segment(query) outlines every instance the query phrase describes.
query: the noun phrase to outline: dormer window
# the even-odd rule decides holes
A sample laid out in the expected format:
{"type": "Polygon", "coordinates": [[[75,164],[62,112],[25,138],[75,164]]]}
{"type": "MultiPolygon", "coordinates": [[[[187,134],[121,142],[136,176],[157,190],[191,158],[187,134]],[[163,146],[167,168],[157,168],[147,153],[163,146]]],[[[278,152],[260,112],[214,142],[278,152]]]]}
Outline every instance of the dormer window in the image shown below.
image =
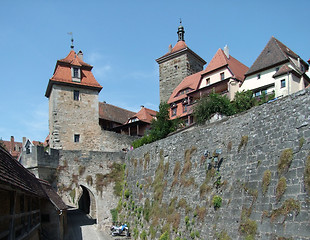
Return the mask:
{"type": "Polygon", "coordinates": [[[81,73],[80,68],[76,67],[72,67],[71,69],[72,77],[72,81],[76,82],[80,82],[81,80],[81,73]]]}
{"type": "Polygon", "coordinates": [[[225,76],[223,71],[221,74],[220,72],[220,79],[223,80],[225,79],[225,76]]]}

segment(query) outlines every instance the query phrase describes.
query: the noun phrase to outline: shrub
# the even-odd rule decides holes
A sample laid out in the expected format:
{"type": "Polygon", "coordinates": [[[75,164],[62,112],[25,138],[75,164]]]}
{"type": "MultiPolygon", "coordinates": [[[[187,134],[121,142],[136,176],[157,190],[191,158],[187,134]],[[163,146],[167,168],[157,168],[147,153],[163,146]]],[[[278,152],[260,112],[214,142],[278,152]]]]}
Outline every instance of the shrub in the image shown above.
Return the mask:
{"type": "Polygon", "coordinates": [[[130,192],[127,188],[124,193],[124,195],[126,198],[127,199],[128,199],[131,193],[130,192]]]}
{"type": "Polygon", "coordinates": [[[169,104],[165,103],[160,103],[159,107],[159,111],[156,115],[156,116],[157,117],[152,120],[149,132],[143,137],[133,142],[132,145],[135,148],[139,147],[145,144],[153,142],[166,137],[168,134],[176,130],[180,123],[179,119],[171,120],[170,121],[169,112],[169,108],[170,108],[169,104]]]}
{"type": "Polygon", "coordinates": [[[222,198],[220,196],[216,195],[213,197],[213,198],[212,202],[215,209],[220,208],[222,205],[222,198]]]}
{"type": "Polygon", "coordinates": [[[234,107],[236,112],[239,113],[247,110],[255,106],[255,99],[253,96],[253,92],[250,90],[246,91],[238,92],[235,94],[234,100],[232,103],[234,107]]]}
{"type": "Polygon", "coordinates": [[[202,124],[206,122],[205,121],[210,119],[212,115],[213,114],[217,113],[222,114],[229,116],[235,113],[235,111],[230,101],[226,96],[222,96],[216,93],[212,93],[206,97],[202,98],[197,104],[194,109],[193,115],[195,120],[198,124],[202,124]]]}
{"type": "Polygon", "coordinates": [[[111,209],[110,212],[112,216],[112,220],[114,223],[118,221],[118,213],[117,209],[111,209]]]}

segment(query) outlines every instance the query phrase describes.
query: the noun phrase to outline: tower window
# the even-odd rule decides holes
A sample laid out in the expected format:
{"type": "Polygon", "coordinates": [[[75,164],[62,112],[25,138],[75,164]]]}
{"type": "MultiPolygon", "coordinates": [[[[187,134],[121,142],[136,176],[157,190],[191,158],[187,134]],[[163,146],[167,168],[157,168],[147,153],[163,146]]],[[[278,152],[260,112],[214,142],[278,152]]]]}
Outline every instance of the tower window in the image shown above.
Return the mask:
{"type": "Polygon", "coordinates": [[[171,109],[171,114],[172,116],[176,116],[177,111],[177,107],[175,107],[171,109]]]}
{"type": "Polygon", "coordinates": [[[220,72],[220,76],[221,80],[224,80],[225,76],[223,71],[221,74],[220,72]]]}
{"type": "Polygon", "coordinates": [[[286,86],[286,82],[284,78],[282,81],[281,79],[281,88],[285,88],[286,86]]]}
{"type": "Polygon", "coordinates": [[[80,141],[80,135],[79,134],[75,134],[74,137],[74,142],[77,143],[80,141]]]}
{"type": "Polygon", "coordinates": [[[74,99],[75,101],[79,101],[79,91],[78,90],[74,90],[74,99]]]}
{"type": "Polygon", "coordinates": [[[81,75],[80,68],[76,67],[72,67],[71,69],[72,77],[72,81],[79,82],[81,81],[81,75]]]}

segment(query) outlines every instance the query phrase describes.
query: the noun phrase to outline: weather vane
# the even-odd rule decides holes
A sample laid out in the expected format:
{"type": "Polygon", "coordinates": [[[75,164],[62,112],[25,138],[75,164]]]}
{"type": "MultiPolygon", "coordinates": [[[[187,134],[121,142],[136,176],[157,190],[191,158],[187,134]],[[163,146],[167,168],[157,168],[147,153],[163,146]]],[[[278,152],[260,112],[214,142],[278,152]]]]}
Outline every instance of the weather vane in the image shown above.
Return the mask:
{"type": "Polygon", "coordinates": [[[74,43],[73,34],[72,32],[68,32],[68,35],[71,35],[71,49],[74,49],[73,41],[74,43]]]}

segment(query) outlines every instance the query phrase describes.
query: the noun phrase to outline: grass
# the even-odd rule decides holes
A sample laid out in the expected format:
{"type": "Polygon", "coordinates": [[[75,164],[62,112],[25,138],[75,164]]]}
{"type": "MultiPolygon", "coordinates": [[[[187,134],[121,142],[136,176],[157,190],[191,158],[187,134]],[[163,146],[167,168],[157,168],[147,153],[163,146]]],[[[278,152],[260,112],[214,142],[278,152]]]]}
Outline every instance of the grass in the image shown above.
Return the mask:
{"type": "Polygon", "coordinates": [[[264,196],[265,196],[265,195],[268,190],[269,184],[270,186],[271,176],[271,172],[270,170],[266,170],[263,175],[262,184],[262,192],[264,196]]]}
{"type": "Polygon", "coordinates": [[[286,190],[286,179],[285,177],[281,177],[278,182],[276,189],[276,200],[278,203],[286,190]]]}
{"type": "Polygon", "coordinates": [[[277,168],[278,176],[281,176],[287,172],[292,162],[293,156],[293,150],[291,149],[284,149],[281,154],[280,157],[277,168]]]}
{"type": "Polygon", "coordinates": [[[202,223],[204,220],[204,218],[206,214],[207,210],[205,206],[200,207],[198,206],[197,205],[196,209],[198,220],[200,220],[202,223]]]}
{"type": "Polygon", "coordinates": [[[78,173],[79,171],[79,176],[81,176],[85,173],[86,167],[84,166],[79,166],[78,173]]]}
{"type": "Polygon", "coordinates": [[[87,177],[86,175],[86,181],[88,185],[92,186],[93,185],[93,181],[92,176],[88,175],[87,177]]]}
{"type": "Polygon", "coordinates": [[[278,208],[273,210],[269,213],[266,211],[265,210],[261,218],[266,217],[270,218],[271,222],[272,222],[277,218],[280,216],[284,216],[282,223],[284,223],[289,213],[291,213],[295,212],[295,216],[297,216],[299,214],[300,210],[300,202],[291,198],[286,200],[285,200],[283,204],[278,208]]]}
{"type": "Polygon", "coordinates": [[[222,230],[220,233],[216,234],[216,239],[219,240],[231,240],[231,239],[225,230],[222,230]]]}
{"type": "Polygon", "coordinates": [[[238,147],[238,153],[239,153],[242,147],[246,147],[248,142],[248,136],[246,135],[244,136],[243,137],[242,135],[241,140],[238,147]]]}

